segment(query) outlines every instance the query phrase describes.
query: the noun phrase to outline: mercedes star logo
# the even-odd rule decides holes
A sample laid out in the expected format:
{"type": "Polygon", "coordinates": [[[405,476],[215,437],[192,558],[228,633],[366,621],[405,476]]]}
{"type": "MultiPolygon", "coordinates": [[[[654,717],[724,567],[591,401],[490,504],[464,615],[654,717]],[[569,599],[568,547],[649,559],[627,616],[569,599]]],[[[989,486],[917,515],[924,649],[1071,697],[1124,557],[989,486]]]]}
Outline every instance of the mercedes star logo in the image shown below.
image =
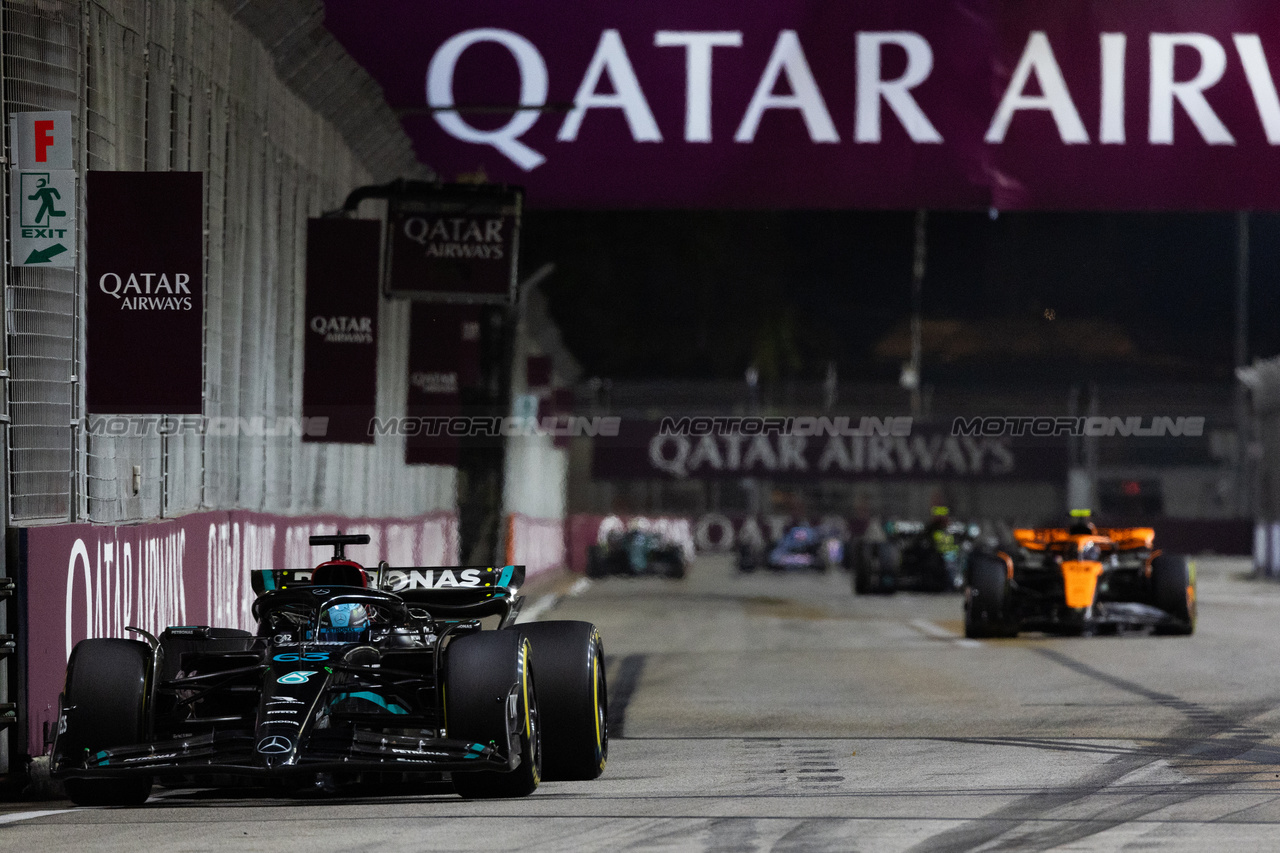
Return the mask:
{"type": "Polygon", "coordinates": [[[327,588],[323,588],[319,589],[314,589],[312,594],[319,596],[326,595],[330,594],[331,590],[327,588]]]}
{"type": "Polygon", "coordinates": [[[289,752],[292,748],[292,743],[288,738],[277,735],[273,735],[262,739],[257,746],[258,753],[277,754],[289,752]]]}

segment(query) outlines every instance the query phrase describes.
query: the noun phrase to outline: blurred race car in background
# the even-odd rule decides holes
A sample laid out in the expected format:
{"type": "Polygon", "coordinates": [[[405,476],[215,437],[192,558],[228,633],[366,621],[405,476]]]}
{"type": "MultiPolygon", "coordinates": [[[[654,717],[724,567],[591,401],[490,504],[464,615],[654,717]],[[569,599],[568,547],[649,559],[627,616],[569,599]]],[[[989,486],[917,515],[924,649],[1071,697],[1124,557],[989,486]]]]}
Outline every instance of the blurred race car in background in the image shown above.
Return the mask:
{"type": "Polygon", "coordinates": [[[843,566],[846,552],[846,545],[838,535],[824,528],[810,525],[797,525],[789,528],[782,537],[765,547],[749,544],[741,546],[738,553],[738,567],[740,572],[751,572],[759,568],[781,571],[810,569],[825,572],[831,567],[843,566]]]}
{"type": "Polygon", "coordinates": [[[629,576],[656,575],[677,579],[685,577],[687,570],[687,561],[684,549],[681,545],[656,531],[647,529],[634,529],[625,531],[614,531],[608,535],[605,542],[591,546],[588,551],[586,574],[592,578],[602,578],[612,575],[629,576]]]}
{"type": "Polygon", "coordinates": [[[1153,528],[1098,528],[1088,521],[1086,512],[1076,511],[1077,520],[1067,528],[1014,529],[1014,543],[996,552],[976,552],[970,556],[965,587],[965,631],[967,637],[1010,637],[1025,629],[1064,634],[1114,633],[1127,629],[1150,628],[1157,634],[1191,635],[1196,623],[1196,585],[1194,565],[1184,556],[1165,554],[1155,549],[1153,528]]]}
{"type": "Polygon", "coordinates": [[[980,534],[980,526],[952,520],[946,507],[934,507],[932,521],[895,520],[869,528],[868,535],[852,548],[852,583],[855,594],[890,594],[900,590],[934,592],[958,591],[963,587],[965,563],[980,534]]]}

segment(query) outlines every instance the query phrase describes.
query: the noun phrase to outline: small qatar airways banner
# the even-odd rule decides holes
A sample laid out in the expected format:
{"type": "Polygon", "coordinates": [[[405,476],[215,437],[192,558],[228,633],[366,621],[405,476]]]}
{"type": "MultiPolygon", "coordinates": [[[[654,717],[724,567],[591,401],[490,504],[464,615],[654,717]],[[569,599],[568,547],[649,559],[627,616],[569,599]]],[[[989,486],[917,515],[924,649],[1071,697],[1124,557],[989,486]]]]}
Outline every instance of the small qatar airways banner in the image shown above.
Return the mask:
{"type": "Polygon", "coordinates": [[[406,435],[405,463],[458,466],[460,442],[472,433],[463,415],[464,394],[479,383],[481,372],[481,310],[479,306],[416,302],[411,306],[408,364],[407,419],[413,419],[414,431],[406,435]]]}
{"type": "Polygon", "coordinates": [[[376,413],[380,239],[382,226],[377,220],[309,219],[307,231],[305,321],[302,405],[303,418],[327,418],[327,429],[322,437],[303,434],[302,441],[373,444],[374,440],[370,425],[376,413]]]}
{"type": "Polygon", "coordinates": [[[87,411],[91,414],[201,414],[203,382],[204,240],[203,174],[199,172],[87,172],[86,393],[87,411]]]}
{"type": "Polygon", "coordinates": [[[1186,209],[1280,208],[1280,12],[1273,0],[788,0],[647,0],[568,0],[548,5],[507,0],[382,0],[373,15],[366,0],[325,0],[326,26],[381,85],[424,161],[447,179],[482,171],[490,180],[523,185],[530,207],[833,208],[1186,209]]]}
{"type": "Polygon", "coordinates": [[[71,649],[78,640],[94,637],[132,637],[125,628],[135,626],[156,635],[170,625],[208,625],[255,630],[250,610],[254,599],[247,572],[258,568],[310,568],[331,552],[308,545],[310,535],[336,532],[369,533],[371,544],[347,547],[348,557],[373,567],[383,558],[395,567],[452,565],[458,562],[457,516],[443,511],[407,518],[354,519],[331,516],[288,517],[237,511],[194,514],[173,520],[134,526],[63,525],[25,529],[26,649],[29,692],[26,716],[31,753],[39,754],[46,725],[57,720],[56,706],[71,649]]]}

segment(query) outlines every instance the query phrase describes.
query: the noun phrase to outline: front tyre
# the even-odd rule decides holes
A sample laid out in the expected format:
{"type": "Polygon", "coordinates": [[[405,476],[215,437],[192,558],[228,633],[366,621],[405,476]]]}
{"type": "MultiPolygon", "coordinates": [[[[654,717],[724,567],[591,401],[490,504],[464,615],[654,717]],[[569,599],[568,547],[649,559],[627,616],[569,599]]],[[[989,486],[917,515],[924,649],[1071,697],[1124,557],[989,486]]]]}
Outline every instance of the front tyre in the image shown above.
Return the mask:
{"type": "Polygon", "coordinates": [[[578,621],[547,621],[521,625],[516,629],[531,641],[534,665],[539,677],[539,703],[542,725],[544,778],[548,780],[592,780],[602,775],[608,758],[608,702],[602,639],[594,624],[578,621]]]}
{"type": "Polygon", "coordinates": [[[1170,616],[1168,621],[1156,626],[1155,633],[1169,635],[1190,635],[1194,632],[1196,620],[1195,573],[1186,557],[1178,555],[1166,555],[1160,554],[1151,560],[1151,580],[1153,604],[1170,616]]]}
{"type": "MultiPolygon", "coordinates": [[[[105,749],[143,743],[148,739],[150,703],[151,650],[145,643],[122,639],[87,639],[76,645],[68,662],[64,705],[67,709],[65,731],[56,738],[56,757],[59,764],[80,765],[86,756],[105,749]]],[[[142,776],[110,779],[69,778],[65,780],[66,795],[80,806],[137,806],[147,802],[152,786],[152,777],[142,776]]]]}
{"type": "Polygon", "coordinates": [[[541,778],[541,728],[532,668],[530,642],[517,631],[491,631],[464,636],[450,642],[445,652],[444,706],[448,736],[485,745],[494,744],[519,754],[517,767],[504,772],[488,770],[451,773],[454,789],[460,796],[470,799],[508,798],[528,796],[536,789],[541,778]],[[509,696],[516,695],[513,715],[509,696]]]}

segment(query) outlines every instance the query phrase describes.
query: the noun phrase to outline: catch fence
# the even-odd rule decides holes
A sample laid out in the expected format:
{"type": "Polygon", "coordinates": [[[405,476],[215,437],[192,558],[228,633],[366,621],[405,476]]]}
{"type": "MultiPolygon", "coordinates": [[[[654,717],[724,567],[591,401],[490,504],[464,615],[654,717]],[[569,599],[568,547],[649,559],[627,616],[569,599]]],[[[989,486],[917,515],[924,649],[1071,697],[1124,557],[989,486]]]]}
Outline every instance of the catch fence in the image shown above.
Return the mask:
{"type": "MultiPolygon", "coordinates": [[[[16,524],[80,521],[122,523],[179,515],[203,508],[266,510],[283,514],[328,513],[343,516],[405,516],[454,507],[454,470],[431,466],[405,467],[399,438],[385,435],[372,445],[303,444],[296,430],[271,428],[300,417],[306,219],[339,206],[352,188],[398,177],[430,177],[416,161],[407,138],[373,82],[323,29],[321,0],[278,0],[250,3],[213,0],[3,0],[5,111],[70,110],[73,116],[79,230],[78,265],[68,270],[7,266],[5,298],[9,415],[9,522],[16,524]],[[204,174],[205,219],[204,417],[236,427],[222,430],[110,435],[86,418],[84,403],[85,231],[85,175],[88,170],[191,170],[204,174]]],[[[385,301],[380,310],[378,415],[400,415],[406,391],[407,305],[385,301]]]]}

